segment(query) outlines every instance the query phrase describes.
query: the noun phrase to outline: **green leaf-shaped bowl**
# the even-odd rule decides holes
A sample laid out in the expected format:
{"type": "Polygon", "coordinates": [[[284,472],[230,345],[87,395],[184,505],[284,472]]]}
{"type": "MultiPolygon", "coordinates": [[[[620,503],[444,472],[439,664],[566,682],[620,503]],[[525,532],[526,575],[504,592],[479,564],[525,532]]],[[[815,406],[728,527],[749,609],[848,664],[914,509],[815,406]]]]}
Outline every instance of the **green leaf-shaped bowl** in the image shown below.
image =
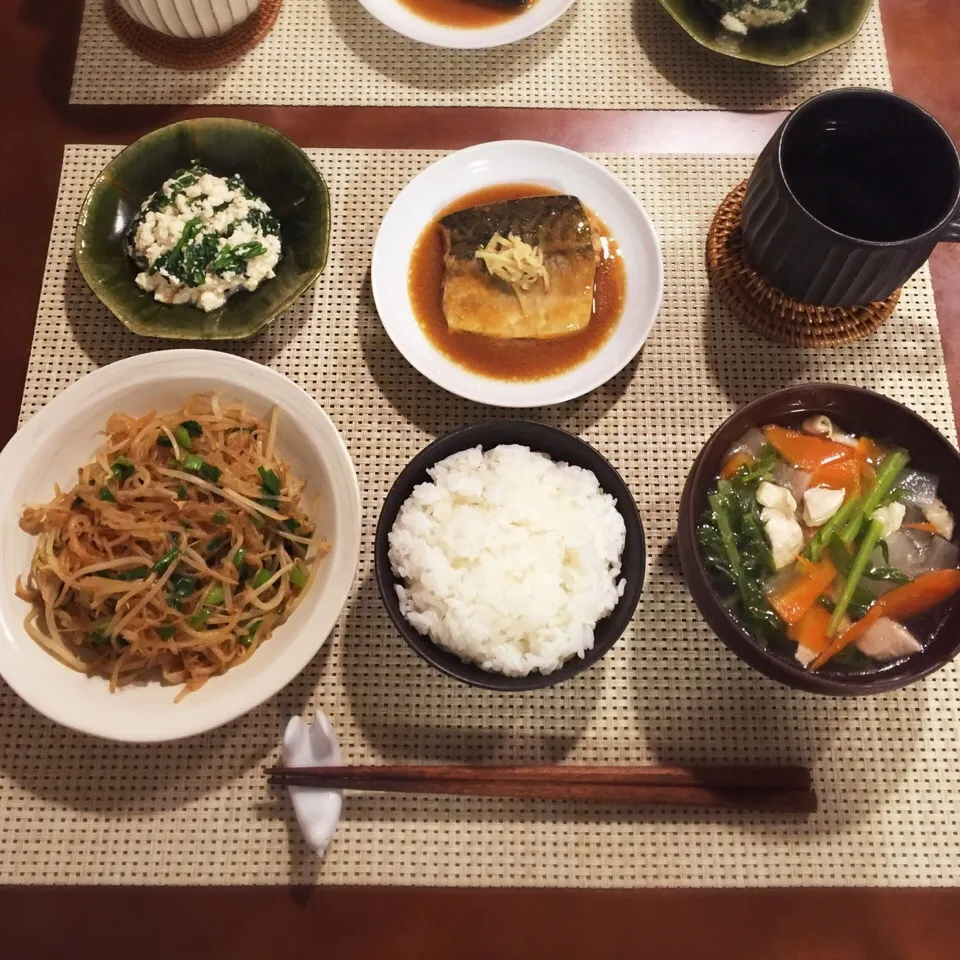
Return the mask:
{"type": "Polygon", "coordinates": [[[250,337],[273,321],[315,282],[326,264],[330,233],[330,200],[327,185],[308,156],[277,130],[255,123],[235,119],[205,118],[183,121],[158,129],[126,148],[98,176],[83,204],[76,235],[76,257],[80,272],[97,297],[131,330],[139,335],[186,340],[227,340],[250,337]],[[124,249],[124,236],[142,201],[159,187],[175,170],[189,165],[195,159],[218,175],[240,174],[254,193],[264,198],[281,224],[282,255],[274,279],[266,280],[253,292],[239,291],[219,309],[208,313],[190,305],[164,305],[134,283],[138,270],[124,249]]]}
{"type": "Polygon", "coordinates": [[[708,0],[660,0],[661,4],[687,33],[700,44],[718,53],[759,64],[784,67],[815,57],[850,41],[859,33],[875,0],[809,0],[805,11],[782,25],[751,29],[745,36],[728,31],[720,24],[721,10],[708,0]]]}

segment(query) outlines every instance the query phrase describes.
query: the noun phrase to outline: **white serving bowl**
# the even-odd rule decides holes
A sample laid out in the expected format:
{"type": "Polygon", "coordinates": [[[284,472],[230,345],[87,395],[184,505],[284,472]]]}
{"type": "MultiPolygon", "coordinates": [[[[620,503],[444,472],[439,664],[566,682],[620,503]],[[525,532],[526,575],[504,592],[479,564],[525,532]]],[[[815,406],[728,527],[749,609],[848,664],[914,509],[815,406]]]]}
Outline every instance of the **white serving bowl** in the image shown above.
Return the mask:
{"type": "Polygon", "coordinates": [[[207,39],[223,35],[248,19],[260,5],[261,0],[117,0],[124,11],[142,25],[167,35],[187,39],[207,39]]]}
{"type": "Polygon", "coordinates": [[[316,654],[334,626],[349,596],[358,566],[360,539],[360,496],[355,472],[347,449],[332,422],[312,398],[282,374],[243,358],[206,350],[168,350],[118,361],[82,378],[49,403],[14,436],[0,454],[0,467],[9,485],[2,514],[4,535],[0,550],[0,675],[27,703],[52,720],[85,733],[118,741],[147,742],[174,740],[213,729],[253,709],[288,684],[316,654]],[[201,689],[174,703],[180,688],[155,682],[122,688],[111,694],[106,679],[79,674],[59,661],[28,636],[22,624],[30,607],[13,593],[17,576],[28,574],[36,540],[19,529],[22,505],[52,498],[54,483],[70,489],[76,481],[78,467],[89,461],[102,440],[101,432],[112,412],[124,411],[135,415],[178,408],[191,393],[216,390],[229,399],[243,401],[257,415],[267,415],[275,405],[281,410],[277,450],[307,482],[307,499],[321,498],[323,505],[316,519],[319,532],[334,544],[323,560],[316,581],[290,618],[243,664],[209,680],[201,689]]]}
{"type": "Polygon", "coordinates": [[[501,23],[483,27],[453,27],[427,20],[397,0],[360,0],[363,7],[373,16],[389,28],[411,39],[430,45],[454,49],[486,49],[513,43],[538,33],[554,22],[572,6],[574,0],[537,0],[526,10],[501,23]]]}
{"type": "Polygon", "coordinates": [[[497,141],[468,148],[445,157],[422,171],[399,193],[382,222],[372,255],[372,288],[380,320],[397,349],[423,375],[446,390],[470,400],[505,407],[536,407],[561,403],[590,392],[620,372],[643,346],[659,311],[663,289],[663,261],[656,231],[640,203],[619,179],[605,167],[576,152],[555,145],[533,141],[497,141]],[[621,319],[603,346],[578,366],[551,377],[533,381],[506,381],[483,376],[459,366],[433,346],[417,321],[409,295],[408,278],[411,257],[421,233],[442,210],[464,195],[501,183],[532,183],[576,196],[606,224],[622,252],[626,276],[626,293],[621,319]]]}

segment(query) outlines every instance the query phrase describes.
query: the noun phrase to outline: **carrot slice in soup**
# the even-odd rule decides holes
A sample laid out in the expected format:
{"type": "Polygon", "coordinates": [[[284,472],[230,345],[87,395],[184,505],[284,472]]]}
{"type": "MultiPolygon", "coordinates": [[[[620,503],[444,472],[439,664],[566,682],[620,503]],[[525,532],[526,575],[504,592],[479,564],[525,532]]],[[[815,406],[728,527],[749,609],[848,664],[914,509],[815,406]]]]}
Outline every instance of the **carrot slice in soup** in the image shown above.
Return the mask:
{"type": "Polygon", "coordinates": [[[768,599],[771,605],[783,621],[789,625],[795,624],[812,608],[834,580],[837,574],[836,568],[829,558],[825,558],[818,563],[802,560],[799,565],[804,574],[783,589],[772,594],[768,599]]]}
{"type": "Polygon", "coordinates": [[[854,457],[840,460],[834,460],[822,465],[813,471],[810,481],[810,487],[824,486],[833,489],[844,489],[847,495],[858,495],[861,491],[861,475],[863,464],[854,457]]]}
{"type": "Polygon", "coordinates": [[[837,460],[853,459],[856,455],[855,449],[824,438],[810,435],[774,424],[769,424],[762,429],[767,440],[785,460],[800,469],[811,471],[837,460]]]}
{"type": "Polygon", "coordinates": [[[756,459],[750,453],[743,451],[732,454],[724,464],[721,470],[720,477],[723,479],[729,479],[735,475],[742,466],[752,467],[756,463],[756,459]]]}
{"type": "Polygon", "coordinates": [[[900,621],[919,615],[931,609],[960,591],[960,569],[950,569],[930,572],[920,576],[911,582],[878,597],[865,616],[856,622],[833,641],[831,645],[810,664],[809,669],[815,670],[862,636],[874,622],[884,616],[900,621]]]}
{"type": "Polygon", "coordinates": [[[886,450],[871,439],[865,436],[861,436],[857,441],[856,454],[858,458],[873,465],[879,464],[886,454],[886,450]]]}
{"type": "Polygon", "coordinates": [[[934,524],[929,522],[913,522],[909,523],[903,523],[903,528],[931,534],[937,534],[938,530],[934,524]]]}
{"type": "Polygon", "coordinates": [[[806,613],[794,624],[788,627],[787,634],[790,639],[813,652],[818,654],[827,648],[832,640],[826,635],[831,615],[829,611],[818,603],[814,603],[806,613]]]}

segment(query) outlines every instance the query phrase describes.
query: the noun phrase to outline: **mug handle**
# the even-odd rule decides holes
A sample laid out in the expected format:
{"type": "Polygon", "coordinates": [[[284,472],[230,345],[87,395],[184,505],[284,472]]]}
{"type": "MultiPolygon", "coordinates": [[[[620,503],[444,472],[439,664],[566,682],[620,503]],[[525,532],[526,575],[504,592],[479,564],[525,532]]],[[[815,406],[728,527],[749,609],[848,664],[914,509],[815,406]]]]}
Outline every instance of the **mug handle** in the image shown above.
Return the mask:
{"type": "Polygon", "coordinates": [[[960,242],[960,205],[955,209],[950,221],[947,225],[941,239],[947,242],[960,242]]]}

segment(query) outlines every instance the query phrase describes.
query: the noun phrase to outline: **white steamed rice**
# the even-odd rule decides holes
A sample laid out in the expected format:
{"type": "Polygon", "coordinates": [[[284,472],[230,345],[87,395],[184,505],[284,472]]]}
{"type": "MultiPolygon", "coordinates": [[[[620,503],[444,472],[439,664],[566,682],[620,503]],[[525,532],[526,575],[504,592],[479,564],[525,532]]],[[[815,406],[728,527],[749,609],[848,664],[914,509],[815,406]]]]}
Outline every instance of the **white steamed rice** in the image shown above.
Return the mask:
{"type": "Polygon", "coordinates": [[[484,669],[512,676],[552,672],[573,656],[582,656],[593,647],[595,624],[614,609],[626,585],[619,578],[626,529],[613,497],[603,491],[592,471],[556,461],[519,445],[502,445],[484,453],[479,446],[450,456],[428,471],[432,481],[418,485],[401,507],[388,539],[392,573],[404,582],[396,587],[402,614],[422,635],[484,669]]]}

